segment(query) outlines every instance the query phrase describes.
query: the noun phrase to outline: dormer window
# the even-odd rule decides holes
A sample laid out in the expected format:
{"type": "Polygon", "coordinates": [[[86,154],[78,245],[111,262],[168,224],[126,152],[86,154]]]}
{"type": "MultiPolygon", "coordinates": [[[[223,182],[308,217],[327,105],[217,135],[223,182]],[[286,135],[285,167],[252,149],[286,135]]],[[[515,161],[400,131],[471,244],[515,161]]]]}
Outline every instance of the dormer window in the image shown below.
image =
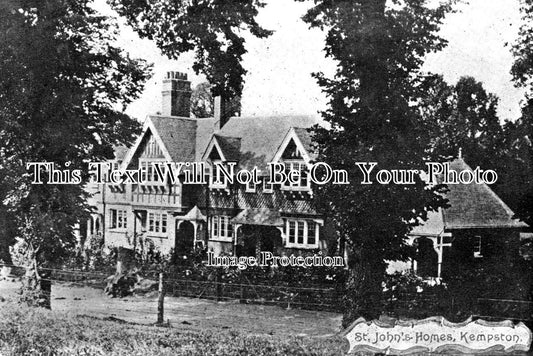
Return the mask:
{"type": "Polygon", "coordinates": [[[212,161],[212,163],[207,170],[210,178],[210,188],[219,189],[228,189],[228,184],[234,176],[236,162],[232,162],[212,161]]]}
{"type": "Polygon", "coordinates": [[[273,193],[273,184],[267,179],[269,178],[265,178],[263,181],[263,193],[273,193]]]}
{"type": "Polygon", "coordinates": [[[250,180],[246,185],[246,187],[245,192],[250,193],[255,193],[256,191],[256,186],[253,181],[254,180],[250,180]]]}
{"type": "Polygon", "coordinates": [[[287,190],[310,190],[309,179],[309,171],[305,162],[301,161],[284,161],[285,168],[285,172],[288,178],[292,171],[298,172],[298,175],[292,173],[294,178],[297,178],[292,182],[289,178],[282,184],[282,189],[287,190]]]}

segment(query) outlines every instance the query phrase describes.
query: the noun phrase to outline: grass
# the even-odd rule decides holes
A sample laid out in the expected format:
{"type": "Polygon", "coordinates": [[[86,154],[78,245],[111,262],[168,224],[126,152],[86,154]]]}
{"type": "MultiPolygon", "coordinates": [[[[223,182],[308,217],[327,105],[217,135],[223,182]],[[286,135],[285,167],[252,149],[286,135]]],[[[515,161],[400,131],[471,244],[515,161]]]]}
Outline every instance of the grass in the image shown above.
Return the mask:
{"type": "Polygon", "coordinates": [[[157,355],[270,355],[342,355],[348,344],[341,336],[324,338],[318,337],[302,337],[291,335],[249,335],[236,330],[221,330],[217,328],[206,328],[202,330],[185,330],[102,320],[98,318],[24,307],[11,303],[0,303],[0,355],[140,355],[144,356],[157,355]]]}

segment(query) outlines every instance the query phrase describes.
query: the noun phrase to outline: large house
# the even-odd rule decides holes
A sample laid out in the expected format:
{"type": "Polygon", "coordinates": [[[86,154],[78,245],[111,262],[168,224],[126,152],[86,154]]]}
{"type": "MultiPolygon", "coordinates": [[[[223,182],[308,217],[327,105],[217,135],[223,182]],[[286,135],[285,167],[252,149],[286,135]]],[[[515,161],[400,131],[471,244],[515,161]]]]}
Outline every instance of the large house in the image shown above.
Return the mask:
{"type": "MultiPolygon", "coordinates": [[[[102,184],[93,188],[93,197],[97,210],[87,226],[88,235],[102,233],[107,246],[132,246],[140,241],[149,241],[163,252],[184,253],[196,248],[205,248],[216,253],[254,255],[260,250],[284,254],[303,254],[320,250],[326,254],[344,255],[345,251],[325,217],[315,211],[312,204],[313,194],[310,183],[305,174],[296,182],[272,185],[260,174],[260,184],[225,184],[210,177],[206,184],[183,184],[178,181],[173,184],[166,177],[162,182],[155,173],[152,162],[204,162],[213,174],[213,164],[235,164],[236,169],[257,167],[266,174],[268,162],[283,162],[288,169],[305,172],[313,158],[310,133],[306,130],[319,122],[319,118],[304,116],[243,117],[225,115],[224,104],[219,100],[215,100],[214,118],[191,118],[189,114],[190,84],[185,73],[169,72],[163,82],[162,114],[147,117],[142,132],[131,148],[117,148],[112,166],[124,169],[143,169],[144,184],[102,184]]],[[[513,213],[486,184],[449,185],[448,199],[451,207],[430,214],[427,222],[412,231],[410,241],[418,246],[418,257],[410,266],[425,276],[440,277],[454,268],[454,261],[483,258],[490,253],[498,253],[505,245],[504,241],[519,241],[519,234],[527,228],[525,224],[513,219],[513,213]]],[[[451,163],[451,168],[458,170],[469,169],[461,158],[451,163]]]]}
{"type": "Polygon", "coordinates": [[[304,116],[243,117],[226,117],[221,100],[215,99],[215,117],[199,119],[189,117],[190,84],[185,73],[169,72],[163,82],[162,114],[147,117],[141,134],[130,149],[117,148],[112,166],[121,169],[143,169],[143,184],[102,184],[92,189],[97,210],[87,227],[88,233],[103,233],[107,246],[131,246],[141,240],[148,240],[163,252],[185,252],[193,248],[204,247],[216,254],[245,253],[254,255],[257,249],[284,254],[292,253],[301,254],[309,251],[326,250],[335,246],[336,238],[327,236],[324,218],[312,208],[312,187],[304,174],[298,182],[270,185],[265,176],[268,162],[280,162],[290,169],[306,170],[312,158],[310,151],[311,139],[307,129],[319,122],[319,118],[304,116]],[[257,167],[260,171],[260,184],[224,184],[210,178],[208,184],[183,184],[179,181],[172,184],[169,179],[159,180],[152,165],[158,162],[204,162],[209,172],[214,172],[213,165],[235,163],[235,170],[257,167]]]}

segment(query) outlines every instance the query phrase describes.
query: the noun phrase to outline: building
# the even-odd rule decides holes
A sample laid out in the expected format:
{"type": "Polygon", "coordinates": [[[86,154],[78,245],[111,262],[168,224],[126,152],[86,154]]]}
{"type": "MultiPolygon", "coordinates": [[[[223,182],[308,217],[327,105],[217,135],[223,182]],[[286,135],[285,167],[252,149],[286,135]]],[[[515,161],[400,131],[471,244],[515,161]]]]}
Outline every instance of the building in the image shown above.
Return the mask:
{"type": "MultiPolygon", "coordinates": [[[[514,213],[494,192],[487,184],[449,184],[446,196],[449,201],[449,207],[428,214],[428,220],[422,225],[416,227],[410,232],[409,243],[417,245],[418,255],[411,267],[420,275],[427,277],[444,278],[463,269],[467,269],[477,264],[487,262],[505,265],[506,261],[520,256],[520,246],[523,239],[528,236],[529,226],[517,219],[513,219],[514,213]]],[[[457,171],[472,170],[465,162],[461,156],[450,163],[450,169],[457,171]]]]}
{"type": "Polygon", "coordinates": [[[185,73],[169,72],[163,82],[162,103],[162,114],[150,116],[145,121],[142,132],[130,149],[118,148],[115,153],[115,160],[111,162],[114,168],[134,170],[142,168],[144,184],[101,184],[93,189],[97,210],[87,227],[88,234],[100,233],[104,235],[106,246],[132,246],[148,241],[163,252],[175,251],[179,254],[202,246],[218,254],[225,253],[253,254],[259,250],[285,254],[324,250],[336,246],[336,238],[327,232],[325,221],[312,207],[312,190],[305,174],[298,182],[273,185],[266,183],[267,163],[283,161],[288,169],[307,171],[312,157],[310,151],[311,139],[307,129],[319,122],[319,118],[303,116],[250,117],[226,116],[220,99],[215,100],[215,117],[203,119],[190,118],[189,111],[191,88],[185,73]],[[204,162],[210,177],[208,184],[183,184],[178,181],[173,185],[167,174],[161,182],[152,165],[165,162],[204,162]],[[259,184],[225,184],[212,179],[214,163],[229,166],[234,165],[235,170],[259,168],[259,184]]]}
{"type": "MultiPolygon", "coordinates": [[[[185,73],[169,72],[163,83],[161,115],[152,115],[146,119],[142,132],[131,149],[117,148],[112,167],[124,169],[142,169],[144,184],[103,184],[92,188],[95,193],[93,197],[97,210],[87,227],[88,235],[99,233],[103,235],[107,246],[133,246],[147,242],[164,252],[186,253],[194,248],[205,248],[218,254],[256,255],[260,249],[282,255],[322,251],[330,255],[344,255],[344,250],[326,219],[313,209],[313,193],[308,178],[303,174],[297,182],[269,185],[265,176],[268,162],[283,162],[287,169],[305,172],[313,158],[310,134],[307,129],[320,122],[317,117],[297,116],[252,117],[227,116],[221,101],[215,99],[215,114],[213,118],[197,119],[189,116],[190,84],[185,73]],[[210,173],[207,184],[172,184],[167,174],[161,181],[152,166],[159,162],[204,162],[210,173]],[[225,184],[213,178],[213,164],[234,165],[235,170],[257,168],[261,171],[259,185],[225,184]]],[[[503,249],[514,254],[527,225],[512,218],[514,214],[486,184],[449,185],[448,199],[450,207],[429,214],[429,219],[410,233],[409,242],[418,246],[418,256],[408,268],[413,268],[421,275],[440,278],[456,268],[456,264],[488,258],[490,254],[501,254],[503,249]]],[[[451,168],[459,171],[471,168],[460,158],[451,163],[451,168]]],[[[393,268],[407,268],[396,264],[393,268]]]]}

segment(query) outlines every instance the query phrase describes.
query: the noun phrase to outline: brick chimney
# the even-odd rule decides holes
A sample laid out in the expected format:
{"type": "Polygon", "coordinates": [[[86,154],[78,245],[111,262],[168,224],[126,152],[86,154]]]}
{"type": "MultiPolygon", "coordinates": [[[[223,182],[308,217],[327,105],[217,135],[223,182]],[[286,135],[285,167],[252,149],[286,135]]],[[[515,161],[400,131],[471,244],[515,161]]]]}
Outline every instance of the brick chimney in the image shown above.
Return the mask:
{"type": "Polygon", "coordinates": [[[235,100],[231,101],[221,96],[216,96],[214,99],[214,117],[220,129],[228,122],[231,117],[236,116],[240,116],[240,101],[235,100]],[[237,101],[237,105],[235,104],[237,101]]]}
{"type": "Polygon", "coordinates": [[[187,80],[187,74],[185,73],[172,71],[168,72],[163,80],[162,97],[162,115],[167,116],[171,116],[190,117],[191,82],[187,80]]]}

